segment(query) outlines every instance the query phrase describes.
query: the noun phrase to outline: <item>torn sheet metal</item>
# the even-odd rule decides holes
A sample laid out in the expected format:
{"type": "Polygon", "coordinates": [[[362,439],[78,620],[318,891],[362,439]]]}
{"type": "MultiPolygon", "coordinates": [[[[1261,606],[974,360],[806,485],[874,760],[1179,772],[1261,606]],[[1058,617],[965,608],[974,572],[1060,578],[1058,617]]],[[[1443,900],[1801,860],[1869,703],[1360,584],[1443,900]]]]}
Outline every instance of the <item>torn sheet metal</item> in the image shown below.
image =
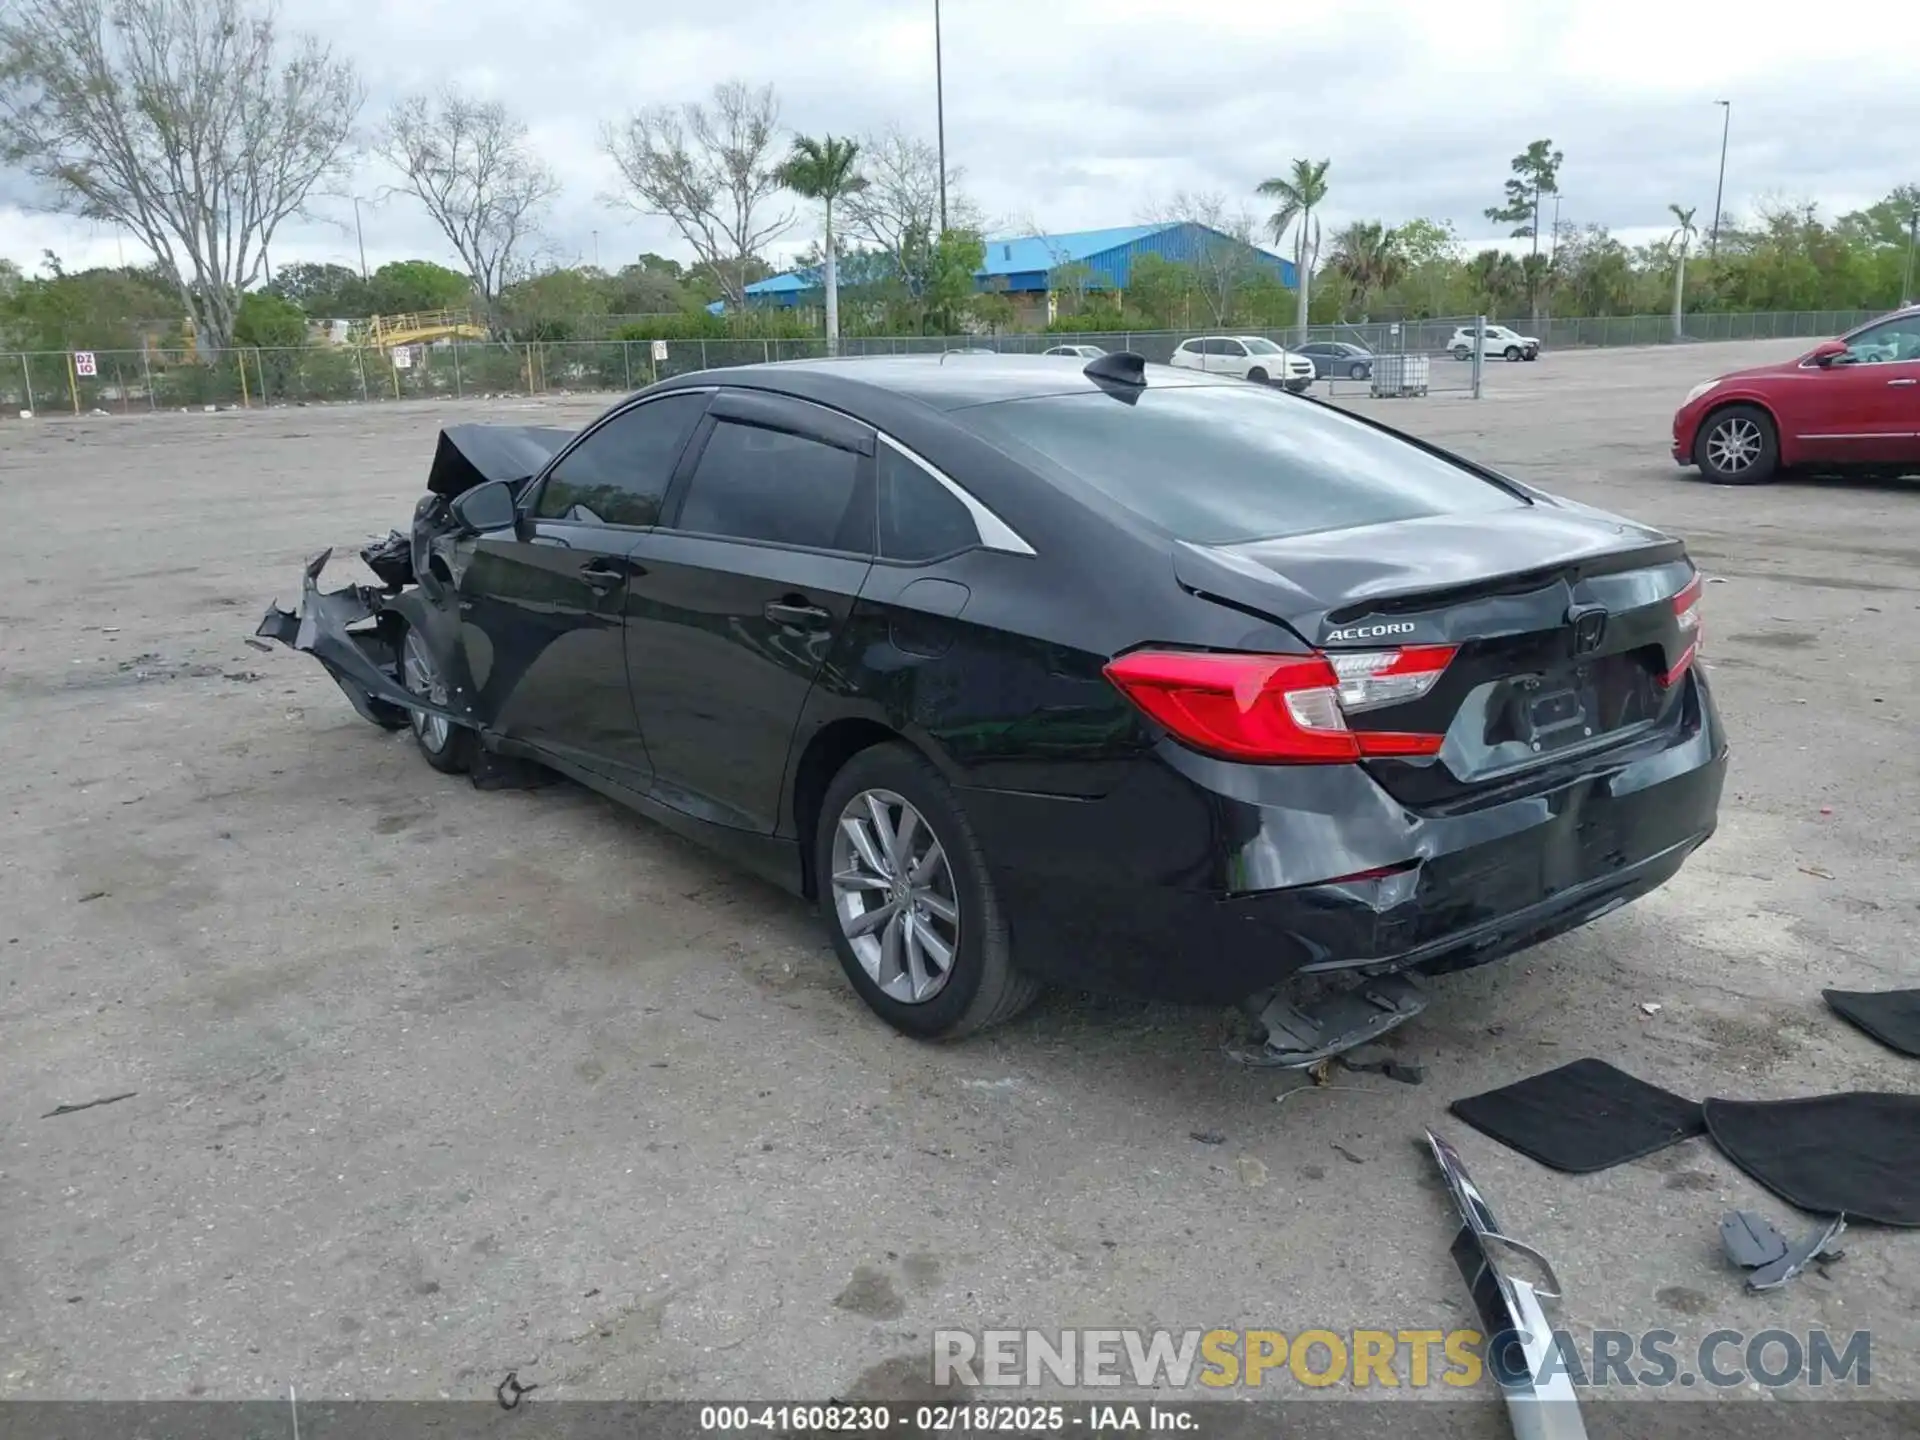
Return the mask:
{"type": "Polygon", "coordinates": [[[1453,1258],[1467,1284],[1487,1335],[1485,1365],[1502,1389],[1516,1440],[1587,1440],[1572,1379],[1574,1362],[1561,1353],[1541,1300],[1558,1298],[1561,1288],[1549,1262],[1541,1254],[1503,1234],[1494,1214],[1452,1147],[1429,1129],[1425,1135],[1464,1223],[1450,1247],[1453,1258]],[[1518,1277],[1504,1262],[1516,1254],[1535,1265],[1546,1280],[1543,1286],[1518,1277]]]}
{"type": "Polygon", "coordinates": [[[471,727],[477,723],[466,706],[457,704],[445,709],[409,692],[400,681],[398,642],[406,622],[389,597],[371,587],[352,585],[330,592],[319,591],[318,578],[332,556],[330,547],[313,556],[305,567],[301,608],[295,613],[271,604],[255,634],[313,656],[327,669],[360,715],[384,728],[398,728],[408,723],[412,711],[441,716],[452,722],[471,727]]]}

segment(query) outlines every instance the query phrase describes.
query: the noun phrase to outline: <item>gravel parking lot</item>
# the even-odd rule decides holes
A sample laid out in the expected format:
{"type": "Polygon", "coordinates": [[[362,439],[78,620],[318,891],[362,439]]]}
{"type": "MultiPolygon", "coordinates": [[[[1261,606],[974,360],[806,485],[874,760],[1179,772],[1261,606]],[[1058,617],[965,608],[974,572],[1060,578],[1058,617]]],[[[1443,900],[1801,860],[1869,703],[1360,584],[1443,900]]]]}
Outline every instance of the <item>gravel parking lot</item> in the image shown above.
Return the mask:
{"type": "Polygon", "coordinates": [[[348,407],[17,423],[0,430],[0,805],[0,1398],[310,1397],[483,1398],[510,1368],[550,1399],[915,1394],[934,1327],[1456,1328],[1473,1318],[1446,1249],[1455,1222],[1415,1140],[1430,1122],[1453,1138],[1510,1227],[1557,1262],[1574,1330],[1872,1329],[1875,1394],[1920,1397],[1920,1238],[1860,1226],[1839,1265],[1753,1297],[1718,1254],[1717,1217],[1739,1204],[1803,1225],[1700,1140],[1589,1178],[1554,1174],[1449,1120],[1446,1102],[1590,1053],[1687,1095],[1769,1098],[1860,1088],[1912,1090],[1920,1070],[1826,1014],[1819,987],[1912,984],[1920,721],[1920,484],[1792,479],[1754,492],[1705,486],[1666,457],[1671,410],[1695,378],[1803,349],[1790,343],[1547,355],[1538,365],[1488,365],[1488,397],[1354,403],[1540,484],[1680,532],[1707,573],[1707,655],[1735,749],[1719,834],[1668,888],[1563,940],[1445,982],[1398,1048],[1427,1072],[1418,1088],[1367,1074],[1276,1104],[1300,1077],[1239,1069],[1221,1055],[1231,1016],[1063,994],[982,1039],[937,1049],[893,1036],[852,995],[813,916],[640,819],[574,787],[481,794],[358,718],[314,661],[246,644],[268,600],[295,601],[302,558],[406,522],[442,422],[577,423],[604,399],[348,407]],[[49,1110],[126,1091],[131,1099],[49,1119],[49,1110]]]}

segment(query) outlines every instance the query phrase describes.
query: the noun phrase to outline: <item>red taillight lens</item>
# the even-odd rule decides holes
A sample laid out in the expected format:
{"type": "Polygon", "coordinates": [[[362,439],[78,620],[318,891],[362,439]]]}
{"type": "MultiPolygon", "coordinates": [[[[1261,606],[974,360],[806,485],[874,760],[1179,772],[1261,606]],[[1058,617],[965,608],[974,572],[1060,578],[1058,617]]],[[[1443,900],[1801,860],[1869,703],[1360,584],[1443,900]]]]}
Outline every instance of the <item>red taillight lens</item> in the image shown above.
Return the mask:
{"type": "Polygon", "coordinates": [[[1193,748],[1226,758],[1264,763],[1333,763],[1354,761],[1367,756],[1428,756],[1440,751],[1441,735],[1349,730],[1345,719],[1348,712],[1417,697],[1429,691],[1454,653],[1451,647],[1410,647],[1406,650],[1305,656],[1141,650],[1117,658],[1104,669],[1107,677],[1139,708],[1193,748]]]}
{"type": "Polygon", "coordinates": [[[1686,674],[1697,657],[1701,632],[1701,621],[1699,608],[1703,587],[1702,578],[1696,573],[1672,601],[1684,648],[1680,657],[1671,669],[1660,678],[1662,688],[1671,688],[1686,674]]]}

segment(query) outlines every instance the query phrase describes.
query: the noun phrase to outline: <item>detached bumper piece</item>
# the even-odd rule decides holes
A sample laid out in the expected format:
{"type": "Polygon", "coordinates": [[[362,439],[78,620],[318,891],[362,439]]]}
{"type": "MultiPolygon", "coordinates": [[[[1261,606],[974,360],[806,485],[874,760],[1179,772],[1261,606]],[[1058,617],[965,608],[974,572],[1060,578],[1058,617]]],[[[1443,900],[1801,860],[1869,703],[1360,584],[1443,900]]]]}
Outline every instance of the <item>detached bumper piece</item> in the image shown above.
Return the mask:
{"type": "Polygon", "coordinates": [[[255,634],[313,656],[323,665],[361,716],[382,728],[395,729],[408,724],[412,711],[441,716],[456,724],[472,727],[475,723],[470,714],[437,706],[408,691],[400,682],[399,646],[406,621],[389,606],[389,596],[368,586],[349,586],[329,593],[318,590],[318,578],[333,554],[329,548],[312,557],[304,569],[301,609],[293,613],[271,604],[255,634]]]}
{"type": "Polygon", "coordinates": [[[1587,1440],[1572,1380],[1574,1362],[1562,1353],[1540,1301],[1559,1298],[1559,1283],[1548,1261],[1536,1251],[1506,1235],[1452,1146],[1429,1130],[1426,1137],[1463,1222],[1451,1246],[1452,1257],[1467,1283],[1487,1336],[1485,1366],[1501,1387],[1516,1440],[1587,1440]],[[1528,1261],[1540,1271],[1544,1286],[1511,1274],[1507,1263],[1516,1255],[1528,1261]]]}
{"type": "Polygon", "coordinates": [[[1372,977],[1306,1005],[1295,1005],[1278,993],[1263,1007],[1257,1022],[1265,1031],[1264,1047],[1257,1053],[1238,1057],[1246,1063],[1266,1068],[1302,1069],[1377,1039],[1415,1017],[1426,1007],[1429,997],[1414,978],[1405,974],[1372,977]]]}

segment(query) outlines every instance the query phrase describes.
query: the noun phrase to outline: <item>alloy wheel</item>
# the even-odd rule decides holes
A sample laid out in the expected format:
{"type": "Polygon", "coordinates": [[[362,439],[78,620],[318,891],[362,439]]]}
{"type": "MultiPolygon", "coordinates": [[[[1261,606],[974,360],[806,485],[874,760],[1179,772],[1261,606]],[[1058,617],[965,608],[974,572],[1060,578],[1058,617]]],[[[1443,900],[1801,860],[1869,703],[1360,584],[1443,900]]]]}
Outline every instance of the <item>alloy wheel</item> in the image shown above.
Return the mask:
{"type": "Polygon", "coordinates": [[[938,995],[950,980],[960,941],[961,916],[952,868],[940,841],[919,811],[901,795],[881,788],[857,792],[844,807],[836,825],[831,856],[834,914],[868,978],[889,998],[905,1004],[923,1004],[938,995]]]}
{"type": "MultiPolygon", "coordinates": [[[[447,688],[437,669],[430,651],[419,631],[409,628],[403,647],[404,682],[407,690],[442,708],[447,704],[447,688]]],[[[436,753],[446,749],[450,734],[450,722],[443,717],[416,710],[411,712],[411,724],[420,742],[436,753]]]]}
{"type": "Polygon", "coordinates": [[[1716,470],[1729,475],[1741,473],[1751,468],[1757,462],[1763,446],[1761,431],[1755,422],[1742,416],[1731,416],[1721,421],[1710,433],[1706,446],[1708,458],[1716,470]]]}

